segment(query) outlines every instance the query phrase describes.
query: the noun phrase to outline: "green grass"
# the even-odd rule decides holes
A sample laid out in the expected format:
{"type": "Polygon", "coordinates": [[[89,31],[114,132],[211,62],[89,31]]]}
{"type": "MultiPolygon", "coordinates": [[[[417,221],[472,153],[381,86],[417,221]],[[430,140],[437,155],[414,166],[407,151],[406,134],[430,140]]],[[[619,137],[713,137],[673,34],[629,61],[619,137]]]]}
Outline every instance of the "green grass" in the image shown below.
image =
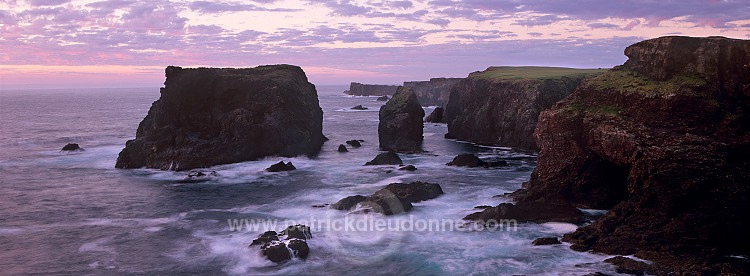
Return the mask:
{"type": "Polygon", "coordinates": [[[694,88],[698,88],[707,84],[705,80],[697,76],[689,75],[679,75],[664,81],[656,81],[641,75],[637,72],[626,70],[612,70],[598,76],[589,80],[589,83],[598,87],[599,89],[629,93],[641,93],[646,95],[659,96],[681,93],[688,93],[692,92],[694,88]]]}
{"type": "Polygon", "coordinates": [[[491,67],[484,71],[470,74],[472,77],[492,79],[559,79],[563,77],[585,77],[594,76],[605,72],[609,69],[581,69],[557,67],[548,67],[526,66],[517,67],[505,66],[500,66],[496,67],[491,67]]]}

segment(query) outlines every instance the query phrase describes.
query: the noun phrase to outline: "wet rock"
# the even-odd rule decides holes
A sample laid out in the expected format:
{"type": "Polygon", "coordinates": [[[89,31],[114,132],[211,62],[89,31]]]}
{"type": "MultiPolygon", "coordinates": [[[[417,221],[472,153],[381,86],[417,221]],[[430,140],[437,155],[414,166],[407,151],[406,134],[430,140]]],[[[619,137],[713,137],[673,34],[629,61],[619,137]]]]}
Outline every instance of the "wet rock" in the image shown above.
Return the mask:
{"type": "Polygon", "coordinates": [[[652,266],[644,262],[621,256],[617,256],[605,260],[604,262],[612,264],[616,266],[616,272],[621,273],[633,275],[644,275],[650,271],[652,266]]]}
{"type": "Polygon", "coordinates": [[[165,70],[166,80],[159,99],[153,103],[148,113],[138,126],[135,139],[127,142],[125,147],[119,154],[115,167],[124,169],[145,167],[166,170],[181,171],[209,167],[215,165],[255,160],[269,156],[293,157],[300,155],[317,155],[324,141],[322,130],[323,111],[320,107],[315,86],[309,82],[304,72],[300,67],[288,65],[273,65],[251,68],[185,68],[169,66],[165,70]]]}
{"type": "Polygon", "coordinates": [[[398,169],[400,170],[411,171],[415,171],[418,169],[413,165],[404,165],[406,166],[402,166],[398,169]]]}
{"type": "Polygon", "coordinates": [[[363,105],[358,105],[353,107],[350,109],[355,110],[366,110],[369,108],[365,107],[361,106],[363,105]]]}
{"type": "Polygon", "coordinates": [[[388,101],[389,99],[390,98],[386,95],[384,95],[379,97],[375,100],[380,101],[388,101]]]}
{"type": "Polygon", "coordinates": [[[359,203],[365,200],[367,197],[360,195],[356,195],[354,196],[350,196],[342,199],[335,203],[331,205],[331,208],[338,210],[349,210],[355,206],[359,203]]]}
{"type": "Polygon", "coordinates": [[[279,234],[284,235],[285,235],[287,240],[288,239],[297,239],[306,240],[312,238],[311,230],[310,230],[309,226],[298,224],[299,225],[290,226],[288,227],[279,234]]]}
{"type": "Polygon", "coordinates": [[[423,139],[423,123],[424,111],[418,101],[415,93],[411,89],[400,88],[388,102],[380,108],[379,117],[378,133],[380,148],[384,150],[399,152],[421,152],[423,139]]]}
{"type": "Polygon", "coordinates": [[[487,222],[491,220],[499,221],[502,220],[513,219],[519,222],[532,222],[536,223],[553,222],[583,223],[585,217],[581,211],[569,204],[562,204],[535,202],[519,202],[515,204],[507,203],[502,203],[495,207],[486,209],[480,212],[474,213],[469,215],[464,218],[466,220],[474,220],[487,222]]]}
{"type": "Polygon", "coordinates": [[[346,143],[347,144],[353,147],[361,147],[361,144],[362,140],[350,140],[346,141],[346,143]]]}
{"type": "Polygon", "coordinates": [[[555,237],[543,237],[535,239],[532,243],[532,245],[536,246],[549,245],[561,244],[561,242],[555,237]]]}
{"type": "Polygon", "coordinates": [[[288,247],[291,251],[293,256],[297,258],[304,259],[309,255],[309,251],[310,251],[308,244],[305,240],[297,239],[295,238],[288,241],[288,247]]]}
{"type": "Polygon", "coordinates": [[[292,163],[291,161],[286,163],[282,161],[279,161],[279,162],[272,165],[268,168],[264,169],[269,172],[274,172],[287,171],[296,170],[296,168],[292,163]]]}
{"type": "Polygon", "coordinates": [[[390,191],[386,189],[381,189],[372,195],[368,197],[362,202],[360,203],[363,208],[366,208],[378,213],[386,215],[392,215],[406,212],[410,211],[413,207],[410,201],[400,198],[390,191]]]}
{"type": "Polygon", "coordinates": [[[444,193],[443,192],[439,184],[417,181],[409,183],[392,183],[387,185],[384,189],[389,191],[398,197],[406,200],[412,203],[418,202],[435,198],[444,193]]]}
{"type": "Polygon", "coordinates": [[[471,168],[476,167],[482,167],[486,168],[502,166],[506,166],[508,163],[505,161],[486,162],[482,160],[478,157],[472,154],[461,154],[457,156],[452,161],[446,164],[450,166],[469,167],[471,168]]]}
{"type": "Polygon", "coordinates": [[[288,260],[292,257],[288,248],[287,247],[286,243],[279,241],[272,241],[262,246],[261,249],[262,254],[267,257],[270,261],[275,262],[282,262],[288,260]]]}
{"type": "Polygon", "coordinates": [[[348,152],[348,150],[345,145],[341,144],[341,146],[340,144],[337,150],[339,152],[348,152]]]}
{"type": "Polygon", "coordinates": [[[372,160],[366,163],[365,165],[402,165],[403,163],[399,156],[395,153],[390,151],[386,152],[385,152],[378,155],[372,160]]]}
{"type": "Polygon", "coordinates": [[[74,143],[68,143],[60,150],[63,151],[82,151],[85,149],[83,149],[78,145],[80,144],[74,143]]]}
{"type": "Polygon", "coordinates": [[[287,228],[278,234],[274,231],[269,231],[265,232],[252,242],[250,247],[260,246],[261,254],[268,258],[271,262],[281,262],[295,258],[305,258],[309,255],[310,249],[307,243],[307,239],[311,239],[312,235],[309,227],[305,225],[294,225],[287,228]]]}
{"type": "Polygon", "coordinates": [[[273,241],[279,241],[278,235],[277,232],[273,231],[267,231],[263,233],[262,233],[257,239],[253,240],[250,246],[263,245],[269,243],[273,241]]]}

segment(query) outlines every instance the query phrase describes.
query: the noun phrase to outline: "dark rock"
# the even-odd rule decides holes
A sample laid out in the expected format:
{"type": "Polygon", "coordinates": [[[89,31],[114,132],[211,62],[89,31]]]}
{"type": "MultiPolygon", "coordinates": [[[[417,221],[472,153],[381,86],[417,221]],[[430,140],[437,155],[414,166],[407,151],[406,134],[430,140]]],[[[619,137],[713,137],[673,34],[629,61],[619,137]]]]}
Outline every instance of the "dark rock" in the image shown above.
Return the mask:
{"type": "Polygon", "coordinates": [[[311,231],[309,226],[298,224],[299,225],[289,226],[279,234],[283,235],[287,235],[286,239],[299,239],[304,240],[311,239],[312,237],[311,231]]]}
{"type": "Polygon", "coordinates": [[[379,117],[378,133],[380,149],[399,152],[422,152],[423,130],[423,123],[424,111],[420,105],[415,94],[412,90],[405,88],[400,88],[393,98],[380,108],[379,117]]]}
{"type": "Polygon", "coordinates": [[[274,231],[266,231],[253,241],[250,246],[254,246],[258,245],[261,246],[265,244],[269,243],[273,241],[279,241],[278,234],[274,231]]]}
{"type": "Polygon", "coordinates": [[[464,79],[462,78],[433,78],[428,81],[411,81],[403,83],[403,87],[413,89],[420,103],[424,106],[441,106],[447,103],[451,86],[464,79]]]}
{"type": "Polygon", "coordinates": [[[275,262],[282,262],[288,260],[292,257],[289,250],[284,242],[278,241],[273,241],[262,245],[261,250],[262,254],[267,257],[270,261],[275,262]]]}
{"type": "Polygon", "coordinates": [[[402,160],[400,158],[396,153],[389,151],[387,152],[381,153],[375,157],[372,161],[367,162],[365,165],[399,165],[403,164],[402,160]]]}
{"type": "Polygon", "coordinates": [[[395,93],[399,86],[395,85],[387,85],[367,84],[363,84],[355,82],[351,82],[349,90],[344,91],[345,94],[359,96],[375,96],[392,95],[395,93]]]}
{"type": "Polygon", "coordinates": [[[629,60],[623,65],[586,81],[571,95],[540,115],[535,134],[541,148],[537,166],[523,192],[513,196],[516,201],[543,201],[566,202],[582,208],[609,209],[608,213],[590,224],[562,237],[577,250],[591,250],[613,255],[633,255],[653,262],[656,271],[668,271],[676,274],[716,275],[742,266],[721,257],[727,255],[750,255],[749,222],[746,218],[750,205],[750,141],[750,40],[715,38],[662,37],[634,44],[626,50],[629,60]]]}
{"type": "Polygon", "coordinates": [[[331,205],[331,208],[338,210],[349,210],[351,209],[359,203],[365,200],[367,197],[360,195],[356,195],[354,196],[350,196],[342,199],[335,203],[331,205]]]}
{"type": "Polygon", "coordinates": [[[425,118],[425,122],[436,123],[442,123],[443,121],[443,110],[445,110],[441,107],[436,107],[432,112],[432,113],[425,118]]]}
{"type": "Polygon", "coordinates": [[[322,111],[319,105],[315,86],[309,82],[301,68],[289,65],[274,65],[242,69],[220,68],[200,68],[192,69],[167,66],[165,87],[161,89],[161,98],[154,102],[147,115],[140,124],[136,133],[136,139],[129,141],[119,155],[115,167],[120,168],[133,168],[146,167],[167,170],[187,170],[215,165],[253,160],[268,156],[281,156],[316,155],[325,139],[322,133],[322,111]]]}
{"type": "Polygon", "coordinates": [[[392,183],[386,186],[384,189],[390,191],[398,197],[406,200],[412,203],[418,202],[435,198],[444,193],[443,192],[439,184],[417,181],[416,182],[406,183],[392,183]]]}
{"type": "Polygon", "coordinates": [[[382,96],[377,98],[376,100],[379,101],[388,101],[389,99],[390,98],[386,95],[384,95],[382,96]]]}
{"type": "Polygon", "coordinates": [[[288,247],[291,251],[293,256],[297,258],[304,259],[309,255],[309,251],[310,251],[309,247],[306,241],[299,239],[294,238],[296,239],[291,239],[288,243],[288,247]]]}
{"type": "Polygon", "coordinates": [[[341,144],[341,146],[340,144],[337,150],[339,152],[348,152],[348,150],[345,145],[341,144]]]}
{"type": "Polygon", "coordinates": [[[291,163],[293,162],[284,163],[283,161],[279,161],[279,162],[272,165],[268,168],[264,169],[269,172],[274,172],[287,171],[296,170],[296,167],[291,163]]]}
{"type": "Polygon", "coordinates": [[[311,205],[311,207],[316,208],[323,208],[329,206],[329,204],[314,204],[316,205],[311,205]]]}
{"type": "Polygon", "coordinates": [[[538,202],[519,202],[515,204],[507,203],[502,203],[495,207],[486,209],[480,212],[474,213],[469,215],[464,218],[466,220],[474,220],[487,222],[491,220],[499,221],[502,220],[514,219],[518,222],[528,222],[541,223],[554,221],[559,222],[579,223],[583,222],[583,213],[573,206],[565,204],[544,203],[538,202]]]}
{"type": "Polygon", "coordinates": [[[445,139],[457,139],[454,135],[450,133],[446,133],[444,136],[445,139]]]}
{"type": "Polygon", "coordinates": [[[413,165],[404,165],[406,166],[402,166],[398,169],[400,170],[411,171],[415,171],[418,169],[413,165]]]}
{"type": "Polygon", "coordinates": [[[358,105],[353,107],[350,109],[355,110],[366,110],[369,108],[365,107],[361,106],[363,105],[358,105]]]}
{"type": "Polygon", "coordinates": [[[356,140],[350,140],[345,142],[347,143],[345,144],[348,144],[353,147],[361,147],[361,143],[360,142],[362,141],[356,140]]]}
{"type": "Polygon", "coordinates": [[[60,150],[63,151],[83,151],[83,149],[76,143],[68,143],[60,150]]]}
{"type": "Polygon", "coordinates": [[[386,189],[381,189],[372,195],[368,197],[362,202],[360,203],[363,208],[366,208],[378,213],[386,215],[392,215],[410,211],[413,207],[410,201],[398,197],[392,192],[386,189]]]}
{"type": "Polygon", "coordinates": [[[202,171],[194,171],[196,172],[192,172],[188,173],[187,177],[190,178],[201,178],[209,176],[218,176],[219,174],[215,171],[213,171],[206,173],[202,171]]]}
{"type": "Polygon", "coordinates": [[[616,272],[621,273],[633,275],[644,275],[648,272],[650,275],[651,266],[649,264],[629,258],[621,256],[617,256],[604,260],[604,262],[612,264],[616,266],[616,272]]]}
{"type": "Polygon", "coordinates": [[[536,246],[549,245],[561,244],[561,242],[555,237],[543,237],[535,239],[532,243],[532,245],[536,246]]]}
{"type": "Polygon", "coordinates": [[[446,164],[450,166],[469,167],[484,167],[486,168],[502,166],[506,166],[508,162],[504,161],[486,162],[482,160],[478,157],[472,154],[461,154],[457,156],[452,161],[446,164]]]}
{"type": "Polygon", "coordinates": [[[493,208],[492,206],[484,205],[478,205],[480,206],[475,206],[474,209],[484,209],[493,208]]]}
{"type": "Polygon", "coordinates": [[[541,67],[491,67],[484,71],[472,73],[465,79],[451,86],[448,102],[446,103],[443,121],[448,124],[448,131],[453,139],[468,141],[484,145],[506,146],[526,150],[538,150],[533,134],[539,114],[567,96],[586,78],[604,70],[593,70],[541,67]]]}

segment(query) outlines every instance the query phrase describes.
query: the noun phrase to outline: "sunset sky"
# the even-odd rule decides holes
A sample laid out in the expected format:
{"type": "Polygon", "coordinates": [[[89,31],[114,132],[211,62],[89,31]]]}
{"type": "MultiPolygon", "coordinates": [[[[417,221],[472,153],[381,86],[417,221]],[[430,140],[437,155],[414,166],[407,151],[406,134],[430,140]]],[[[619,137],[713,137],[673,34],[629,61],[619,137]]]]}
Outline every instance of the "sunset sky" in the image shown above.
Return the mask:
{"type": "Polygon", "coordinates": [[[557,0],[544,1],[484,0],[348,1],[282,0],[229,1],[33,0],[0,0],[0,89],[82,87],[157,87],[163,84],[165,66],[251,67],[259,65],[284,63],[302,66],[314,84],[346,84],[352,81],[395,84],[410,80],[425,80],[431,77],[463,77],[472,72],[494,65],[538,65],[586,68],[609,67],[623,63],[626,58],[622,53],[625,47],[640,40],[666,35],[717,36],[750,39],[750,0],[639,0],[635,1],[557,0]]]}

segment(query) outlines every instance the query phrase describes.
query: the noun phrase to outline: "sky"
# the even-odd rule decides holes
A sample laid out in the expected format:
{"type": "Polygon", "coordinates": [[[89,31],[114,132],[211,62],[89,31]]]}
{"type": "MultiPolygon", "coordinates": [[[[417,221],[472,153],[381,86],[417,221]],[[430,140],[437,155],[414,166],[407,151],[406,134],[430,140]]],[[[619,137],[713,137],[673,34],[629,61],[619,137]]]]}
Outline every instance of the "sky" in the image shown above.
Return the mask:
{"type": "Polygon", "coordinates": [[[353,82],[392,84],[435,77],[463,77],[491,66],[509,66],[526,65],[584,68],[606,68],[621,64],[627,59],[623,54],[624,48],[638,41],[668,35],[711,36],[750,39],[750,0],[493,0],[426,0],[402,1],[354,0],[263,0],[245,1],[223,0],[138,1],[132,0],[0,0],[0,89],[111,87],[160,87],[164,80],[164,68],[170,65],[186,67],[251,67],[268,64],[293,64],[303,67],[311,82],[319,85],[346,84],[353,82]]]}

